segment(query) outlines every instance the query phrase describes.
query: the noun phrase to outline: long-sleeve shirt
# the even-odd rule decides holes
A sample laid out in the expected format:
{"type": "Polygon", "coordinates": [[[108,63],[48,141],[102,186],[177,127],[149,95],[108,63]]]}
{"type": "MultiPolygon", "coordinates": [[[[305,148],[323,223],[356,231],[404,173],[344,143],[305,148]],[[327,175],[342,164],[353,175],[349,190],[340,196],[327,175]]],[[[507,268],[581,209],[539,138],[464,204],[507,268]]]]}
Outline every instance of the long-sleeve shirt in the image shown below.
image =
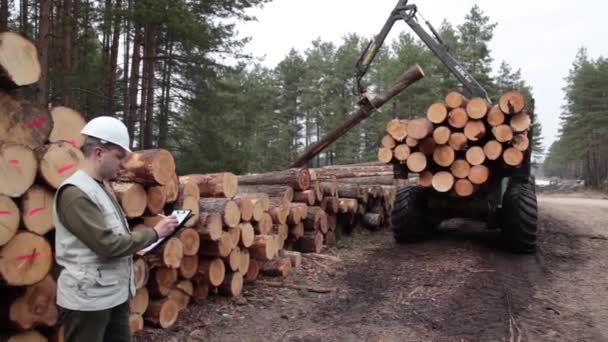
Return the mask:
{"type": "MultiPolygon", "coordinates": [[[[131,232],[127,234],[119,235],[104,227],[104,219],[101,211],[89,197],[79,188],[71,185],[70,185],[65,187],[59,195],[57,212],[59,218],[66,228],[94,252],[103,257],[110,258],[114,258],[132,255],[156,241],[158,237],[154,229],[144,229],[131,232]]],[[[108,194],[117,207],[118,204],[113,196],[108,194]]],[[[106,192],[108,190],[100,183],[106,192]]]]}

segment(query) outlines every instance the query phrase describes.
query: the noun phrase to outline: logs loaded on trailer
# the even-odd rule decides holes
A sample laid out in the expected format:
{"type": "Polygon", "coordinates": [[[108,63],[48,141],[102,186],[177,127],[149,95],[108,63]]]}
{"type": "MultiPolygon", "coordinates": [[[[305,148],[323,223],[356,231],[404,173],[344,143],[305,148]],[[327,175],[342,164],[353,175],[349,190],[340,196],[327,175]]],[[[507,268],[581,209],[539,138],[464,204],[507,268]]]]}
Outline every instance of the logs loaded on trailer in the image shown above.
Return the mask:
{"type": "Polygon", "coordinates": [[[492,106],[483,98],[468,99],[458,92],[450,92],[443,101],[429,105],[425,118],[401,119],[396,118],[389,121],[386,126],[386,134],[381,141],[381,146],[378,151],[378,161],[389,164],[396,164],[407,172],[419,173],[419,184],[430,187],[439,192],[452,192],[461,197],[471,196],[478,188],[489,181],[493,174],[521,166],[530,146],[529,132],[532,124],[530,115],[526,112],[524,95],[516,90],[511,90],[502,94],[496,105],[492,106]]]}

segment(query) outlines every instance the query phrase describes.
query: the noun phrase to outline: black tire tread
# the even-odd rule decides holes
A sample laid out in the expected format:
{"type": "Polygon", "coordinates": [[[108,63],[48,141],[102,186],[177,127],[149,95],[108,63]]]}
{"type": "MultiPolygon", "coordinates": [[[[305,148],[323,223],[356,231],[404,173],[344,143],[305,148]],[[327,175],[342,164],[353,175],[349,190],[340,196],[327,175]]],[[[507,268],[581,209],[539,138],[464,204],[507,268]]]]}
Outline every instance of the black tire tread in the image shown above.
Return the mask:
{"type": "Polygon", "coordinates": [[[431,231],[428,221],[426,206],[428,188],[420,186],[408,186],[399,189],[396,194],[394,207],[391,216],[391,225],[395,240],[399,243],[413,242],[422,240],[426,238],[430,235],[431,231]]]}
{"type": "Polygon", "coordinates": [[[510,182],[503,197],[503,202],[501,226],[502,234],[505,242],[510,250],[521,253],[532,253],[536,250],[537,240],[537,201],[533,183],[525,182],[510,182]]]}

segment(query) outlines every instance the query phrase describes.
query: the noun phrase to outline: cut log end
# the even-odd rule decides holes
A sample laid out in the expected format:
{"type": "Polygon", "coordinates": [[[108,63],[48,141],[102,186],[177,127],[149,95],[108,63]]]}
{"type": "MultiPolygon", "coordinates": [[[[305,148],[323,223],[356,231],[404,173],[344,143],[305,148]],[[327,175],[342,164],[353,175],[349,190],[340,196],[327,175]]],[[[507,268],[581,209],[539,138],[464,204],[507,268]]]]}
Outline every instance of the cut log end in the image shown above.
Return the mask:
{"type": "Polygon", "coordinates": [[[498,142],[507,142],[512,140],[513,136],[513,132],[512,128],[508,125],[498,125],[492,129],[492,132],[494,136],[498,142]]]}
{"type": "Polygon", "coordinates": [[[405,144],[398,144],[393,151],[394,158],[400,161],[406,161],[410,154],[410,147],[405,144]]]}
{"type": "Polygon", "coordinates": [[[432,134],[433,130],[433,123],[426,118],[420,118],[414,119],[409,121],[407,127],[408,136],[419,140],[424,138],[432,134]]]}
{"type": "Polygon", "coordinates": [[[477,97],[470,100],[465,108],[470,119],[478,120],[485,117],[490,107],[489,103],[483,98],[477,97]]]}
{"type": "Polygon", "coordinates": [[[448,112],[448,111],[445,104],[440,102],[432,104],[428,109],[427,112],[427,119],[431,121],[432,123],[439,124],[443,122],[447,118],[448,112]]]}
{"type": "Polygon", "coordinates": [[[448,127],[444,126],[439,126],[438,128],[437,126],[433,132],[433,138],[436,143],[440,145],[443,145],[448,143],[451,133],[450,129],[448,127]]]}
{"type": "Polygon", "coordinates": [[[5,87],[17,87],[32,84],[38,82],[41,76],[41,68],[38,57],[38,52],[35,44],[23,36],[19,34],[11,32],[4,32],[0,34],[0,64],[2,71],[3,80],[2,85],[5,87]]]}
{"type": "Polygon", "coordinates": [[[436,148],[433,153],[433,159],[437,165],[444,167],[449,167],[454,162],[455,158],[455,151],[448,145],[441,145],[436,148]]]}
{"type": "Polygon", "coordinates": [[[0,195],[0,246],[2,246],[9,242],[14,236],[19,228],[20,217],[20,213],[18,208],[14,201],[10,198],[8,196],[0,195]]]}
{"type": "Polygon", "coordinates": [[[468,180],[473,184],[478,185],[485,183],[488,180],[490,173],[489,169],[486,166],[482,165],[476,165],[472,167],[471,168],[468,176],[468,180]]]}
{"type": "Polygon", "coordinates": [[[467,103],[468,103],[468,99],[460,93],[456,91],[451,91],[445,98],[445,102],[447,106],[448,107],[453,109],[456,108],[462,107],[466,107],[467,103]]]}
{"type": "Polygon", "coordinates": [[[494,105],[490,110],[488,114],[487,121],[490,125],[490,126],[495,127],[504,123],[505,121],[505,116],[503,112],[500,109],[499,105],[494,105]]]}
{"type": "Polygon", "coordinates": [[[470,148],[469,148],[466,153],[466,160],[472,165],[478,165],[482,164],[485,160],[485,154],[483,148],[479,146],[474,146],[470,148]]]}
{"type": "Polygon", "coordinates": [[[501,143],[495,140],[490,140],[484,145],[483,149],[484,153],[488,160],[497,160],[502,154],[503,149],[501,143]]]}
{"type": "Polygon", "coordinates": [[[464,130],[464,133],[468,140],[473,141],[477,141],[484,137],[486,130],[484,123],[480,120],[471,120],[466,123],[464,130]]]}
{"type": "Polygon", "coordinates": [[[13,286],[31,285],[40,281],[49,273],[54,259],[49,242],[44,237],[28,232],[19,232],[0,250],[0,273],[6,284],[13,286]]]}
{"type": "MultiPolygon", "coordinates": [[[[389,136],[398,142],[403,141],[407,137],[408,133],[407,129],[408,125],[408,120],[401,120],[396,118],[391,120],[387,123],[386,130],[389,136]]],[[[388,145],[384,147],[389,147],[388,145]]]]}
{"type": "Polygon", "coordinates": [[[52,143],[62,141],[66,141],[79,148],[84,144],[85,138],[80,132],[84,127],[86,123],[84,116],[80,113],[70,108],[62,106],[58,106],[51,109],[50,113],[53,121],[53,127],[48,140],[52,143]]]}
{"type": "Polygon", "coordinates": [[[464,133],[459,132],[451,133],[448,143],[455,151],[462,151],[467,149],[467,142],[468,142],[467,138],[464,134],[464,133]]]}
{"type": "Polygon", "coordinates": [[[393,158],[393,150],[390,148],[384,147],[382,147],[378,149],[378,161],[385,163],[390,163],[393,158]]]}
{"type": "Polygon", "coordinates": [[[410,171],[415,172],[420,172],[426,169],[427,164],[427,160],[425,155],[423,153],[419,152],[413,152],[409,157],[407,161],[407,165],[410,171]]]}
{"type": "Polygon", "coordinates": [[[419,174],[418,184],[421,186],[428,187],[432,186],[433,173],[429,171],[424,171],[419,174]]]}
{"type": "Polygon", "coordinates": [[[502,112],[506,114],[513,115],[519,113],[524,109],[525,105],[525,100],[523,95],[521,92],[514,90],[510,90],[505,93],[500,97],[499,101],[499,105],[502,112]]]}
{"type": "Polygon", "coordinates": [[[40,151],[39,172],[43,179],[51,186],[56,189],[58,188],[61,183],[79,169],[80,165],[84,159],[82,152],[75,146],[67,142],[59,142],[47,145],[42,149],[40,151]]]}
{"type": "Polygon", "coordinates": [[[6,144],[0,144],[0,177],[3,181],[0,184],[0,194],[6,195],[12,197],[18,197],[22,195],[31,187],[35,180],[38,167],[38,163],[33,151],[28,147],[21,145],[4,143],[6,144]]]}
{"type": "Polygon", "coordinates": [[[463,197],[467,197],[473,194],[474,190],[474,186],[473,185],[469,180],[465,179],[458,179],[454,185],[454,191],[458,196],[463,197]]]}
{"type": "Polygon", "coordinates": [[[144,315],[144,320],[152,324],[152,325],[166,329],[173,325],[176,321],[179,313],[179,308],[177,304],[171,299],[166,298],[150,302],[148,309],[144,315]]]}
{"type": "Polygon", "coordinates": [[[468,175],[470,171],[470,165],[467,161],[462,159],[459,159],[453,162],[450,169],[455,178],[466,178],[468,175]]]}
{"type": "Polygon", "coordinates": [[[468,118],[467,111],[463,108],[456,108],[451,111],[450,112],[448,116],[448,121],[449,125],[455,128],[464,128],[467,122],[468,122],[468,118]]]}
{"type": "Polygon", "coordinates": [[[454,182],[454,176],[449,172],[444,171],[440,171],[433,176],[432,181],[432,186],[436,191],[441,192],[447,192],[453,188],[454,182]]]}
{"type": "Polygon", "coordinates": [[[523,156],[524,158],[523,152],[515,148],[511,147],[505,150],[503,154],[503,159],[506,164],[510,166],[520,166],[523,161],[523,156]]]}

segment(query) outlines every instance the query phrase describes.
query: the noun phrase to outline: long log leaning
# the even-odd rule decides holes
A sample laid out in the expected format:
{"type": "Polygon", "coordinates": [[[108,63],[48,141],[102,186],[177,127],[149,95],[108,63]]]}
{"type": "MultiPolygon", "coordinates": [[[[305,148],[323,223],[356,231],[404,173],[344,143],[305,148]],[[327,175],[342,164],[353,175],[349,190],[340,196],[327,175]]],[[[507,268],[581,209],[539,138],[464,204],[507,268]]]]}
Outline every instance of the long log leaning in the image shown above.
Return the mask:
{"type": "Polygon", "coordinates": [[[306,190],[310,187],[311,177],[308,168],[291,168],[286,170],[263,173],[258,174],[244,175],[238,177],[240,185],[286,185],[298,190],[306,190]]]}

